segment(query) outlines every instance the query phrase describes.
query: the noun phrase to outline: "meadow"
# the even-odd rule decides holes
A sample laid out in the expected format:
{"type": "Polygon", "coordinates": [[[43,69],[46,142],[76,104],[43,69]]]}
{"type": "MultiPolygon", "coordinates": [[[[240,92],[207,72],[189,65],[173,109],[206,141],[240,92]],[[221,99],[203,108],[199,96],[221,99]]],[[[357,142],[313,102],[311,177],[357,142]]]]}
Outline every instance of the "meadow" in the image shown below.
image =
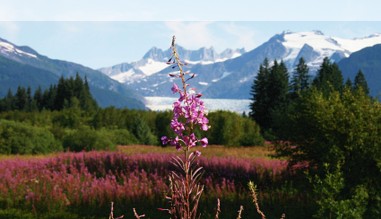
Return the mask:
{"type": "MultiPolygon", "coordinates": [[[[119,146],[117,151],[81,152],[77,153],[69,152],[35,156],[8,155],[0,157],[0,218],[107,218],[110,211],[110,203],[115,202],[114,215],[123,215],[127,218],[133,218],[133,207],[140,214],[146,214],[145,218],[168,218],[167,213],[157,209],[169,207],[165,197],[168,187],[168,174],[172,167],[169,161],[176,155],[181,155],[171,147],[146,146],[142,145],[133,145],[129,146],[119,146]]],[[[241,204],[244,208],[242,218],[261,218],[256,212],[247,185],[250,180],[258,186],[261,209],[267,213],[268,218],[279,218],[284,212],[288,218],[303,218],[308,212],[309,206],[308,195],[299,193],[293,186],[292,180],[295,180],[295,173],[287,168],[287,161],[272,158],[271,146],[230,148],[219,146],[209,146],[201,149],[202,155],[197,163],[205,169],[202,182],[205,186],[205,190],[200,202],[200,210],[203,218],[214,218],[217,206],[217,199],[221,199],[221,211],[220,218],[236,218],[241,204]]]]}

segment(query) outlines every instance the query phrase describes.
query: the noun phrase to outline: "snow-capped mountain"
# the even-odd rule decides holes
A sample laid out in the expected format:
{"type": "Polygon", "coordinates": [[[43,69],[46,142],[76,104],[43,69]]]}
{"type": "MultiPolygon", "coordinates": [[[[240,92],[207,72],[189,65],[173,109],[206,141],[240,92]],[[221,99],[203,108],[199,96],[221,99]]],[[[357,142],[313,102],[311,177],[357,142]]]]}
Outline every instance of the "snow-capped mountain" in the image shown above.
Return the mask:
{"type": "MultiPolygon", "coordinates": [[[[245,99],[250,98],[250,88],[260,65],[266,57],[270,62],[274,60],[283,60],[291,73],[302,56],[310,68],[310,72],[313,76],[320,66],[324,57],[328,57],[332,60],[336,62],[363,48],[377,44],[381,44],[381,34],[375,34],[363,38],[349,39],[327,36],[320,31],[300,32],[288,32],[277,34],[261,45],[251,51],[244,53],[237,51],[232,51],[228,52],[229,58],[218,55],[212,50],[203,48],[190,54],[184,52],[183,48],[179,47],[180,56],[188,62],[192,64],[186,69],[198,75],[192,81],[192,86],[196,87],[207,98],[222,98],[245,99]],[[190,55],[195,53],[198,55],[190,55]]],[[[124,82],[129,84],[133,88],[144,96],[172,96],[169,88],[173,82],[173,78],[168,77],[168,73],[174,70],[163,65],[159,67],[159,64],[168,58],[169,51],[164,52],[156,48],[146,54],[144,58],[139,63],[133,63],[128,65],[137,67],[127,68],[127,64],[104,69],[101,71],[107,74],[111,75],[116,72],[124,73],[126,77],[124,82]],[[145,67],[153,71],[145,71],[145,67]],[[138,74],[140,78],[135,78],[138,74]]],[[[111,77],[117,78],[119,74],[115,74],[111,77]]]]}
{"type": "MultiPolygon", "coordinates": [[[[168,67],[167,62],[171,55],[171,49],[164,50],[154,47],[145,54],[141,60],[135,62],[129,63],[123,63],[109,67],[99,69],[100,71],[114,79],[122,83],[130,84],[133,83],[140,83],[142,79],[150,76],[168,67]]],[[[226,61],[226,60],[237,57],[245,53],[245,49],[238,49],[234,50],[230,49],[227,49],[220,53],[216,52],[213,47],[209,48],[201,48],[197,50],[188,50],[178,45],[177,49],[179,54],[183,59],[184,61],[190,65],[203,64],[209,64],[226,61]]]]}
{"type": "Polygon", "coordinates": [[[32,49],[26,46],[18,47],[11,43],[5,40],[0,38],[0,53],[5,56],[12,59],[19,59],[23,57],[23,56],[27,56],[33,58],[37,58],[37,53],[32,49]]]}
{"type": "Polygon", "coordinates": [[[363,38],[347,39],[336,37],[325,36],[321,31],[313,31],[311,32],[285,32],[280,35],[281,44],[286,48],[286,52],[282,58],[285,62],[289,64],[289,67],[293,67],[300,57],[304,58],[309,66],[314,71],[319,67],[324,57],[328,57],[332,60],[337,62],[344,58],[349,57],[350,54],[366,47],[381,43],[381,34],[375,34],[363,38]]]}

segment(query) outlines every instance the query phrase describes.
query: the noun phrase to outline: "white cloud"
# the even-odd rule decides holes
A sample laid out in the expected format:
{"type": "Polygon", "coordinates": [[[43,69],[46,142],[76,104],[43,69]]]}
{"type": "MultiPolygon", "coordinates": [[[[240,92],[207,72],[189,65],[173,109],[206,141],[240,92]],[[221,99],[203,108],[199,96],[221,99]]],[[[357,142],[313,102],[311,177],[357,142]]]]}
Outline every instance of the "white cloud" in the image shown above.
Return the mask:
{"type": "Polygon", "coordinates": [[[233,22],[222,22],[221,25],[222,30],[226,33],[225,34],[229,35],[234,39],[228,43],[235,42],[235,45],[228,46],[231,47],[237,48],[244,47],[246,50],[255,48],[260,43],[262,43],[262,41],[258,40],[256,31],[252,28],[246,27],[242,25],[239,25],[233,22]]]}
{"type": "Polygon", "coordinates": [[[197,49],[201,47],[210,47],[212,46],[219,52],[227,48],[235,49],[244,47],[247,50],[253,49],[261,43],[263,43],[263,39],[258,37],[256,31],[251,27],[246,26],[239,22],[214,22],[204,21],[202,22],[165,22],[166,26],[176,36],[178,44],[188,49],[197,49]]]}
{"type": "Polygon", "coordinates": [[[210,30],[209,25],[214,22],[201,21],[203,22],[187,22],[171,21],[169,22],[165,22],[165,24],[176,37],[177,39],[177,44],[189,49],[197,49],[201,47],[207,47],[211,46],[215,44],[215,37],[210,30]]]}

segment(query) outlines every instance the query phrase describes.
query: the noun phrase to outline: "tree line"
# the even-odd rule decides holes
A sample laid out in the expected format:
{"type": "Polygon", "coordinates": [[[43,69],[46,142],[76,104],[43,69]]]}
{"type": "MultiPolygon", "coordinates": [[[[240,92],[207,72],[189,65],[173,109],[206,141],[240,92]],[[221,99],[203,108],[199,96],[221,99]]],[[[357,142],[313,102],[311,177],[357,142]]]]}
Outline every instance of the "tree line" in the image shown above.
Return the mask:
{"type": "Polygon", "coordinates": [[[51,85],[47,90],[43,90],[38,86],[33,95],[30,87],[25,88],[20,86],[16,90],[15,94],[9,89],[6,96],[0,100],[0,112],[15,110],[24,111],[28,112],[46,110],[61,110],[72,106],[77,105],[83,110],[93,111],[97,109],[98,105],[90,92],[89,86],[86,78],[83,80],[77,73],[74,78],[72,77],[65,79],[62,75],[56,85],[51,85]]]}
{"type": "Polygon", "coordinates": [[[306,91],[312,89],[316,89],[327,96],[334,91],[338,91],[342,92],[344,88],[354,91],[362,90],[367,95],[369,95],[369,89],[364,75],[361,70],[358,71],[353,82],[348,78],[345,83],[341,72],[337,64],[331,62],[328,58],[324,58],[323,62],[314,79],[309,73],[309,68],[302,57],[300,58],[291,78],[287,68],[282,60],[280,64],[276,59],[271,67],[267,58],[260,66],[251,88],[251,92],[250,117],[258,123],[262,129],[263,133],[271,135],[276,132],[278,121],[280,115],[284,115],[284,111],[306,91]]]}
{"type": "MultiPolygon", "coordinates": [[[[160,137],[165,136],[173,136],[170,126],[172,115],[172,111],[165,111],[161,112],[123,109],[112,107],[100,108],[90,93],[87,79],[82,80],[78,74],[74,77],[66,78],[61,77],[56,85],[52,85],[44,91],[38,89],[32,94],[31,89],[19,87],[14,95],[10,90],[7,96],[0,100],[0,154],[31,154],[48,153],[57,151],[108,150],[114,150],[117,145],[130,145],[134,144],[153,145],[160,145],[160,137]]],[[[231,112],[218,111],[209,113],[208,117],[213,127],[206,134],[209,139],[209,143],[230,146],[247,146],[262,145],[264,141],[260,133],[259,126],[248,117],[231,112]]]]}
{"type": "Polygon", "coordinates": [[[277,156],[288,158],[291,167],[301,166],[310,183],[310,191],[316,201],[317,209],[315,213],[315,218],[381,218],[381,183],[380,179],[381,167],[381,105],[379,101],[369,96],[369,89],[363,73],[360,69],[352,82],[349,78],[345,81],[337,64],[325,57],[314,79],[309,74],[309,70],[303,58],[301,58],[290,79],[289,74],[283,62],[274,61],[271,67],[267,59],[261,64],[251,90],[252,98],[250,117],[259,124],[265,137],[272,140],[275,145],[277,156]]]}

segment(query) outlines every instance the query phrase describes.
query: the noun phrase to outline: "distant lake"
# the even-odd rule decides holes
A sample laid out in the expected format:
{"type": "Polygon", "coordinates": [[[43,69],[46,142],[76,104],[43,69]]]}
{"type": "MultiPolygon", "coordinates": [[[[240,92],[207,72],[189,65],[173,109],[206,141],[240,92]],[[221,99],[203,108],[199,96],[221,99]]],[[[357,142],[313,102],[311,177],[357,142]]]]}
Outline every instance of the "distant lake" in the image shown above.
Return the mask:
{"type": "MultiPolygon", "coordinates": [[[[236,112],[242,114],[240,113],[246,112],[247,115],[250,111],[249,107],[251,100],[245,99],[212,99],[202,98],[208,111],[224,110],[236,112]]],[[[163,111],[172,109],[172,104],[179,98],[171,97],[158,97],[152,96],[154,97],[145,97],[146,102],[146,106],[150,109],[156,111],[163,111]]]]}

